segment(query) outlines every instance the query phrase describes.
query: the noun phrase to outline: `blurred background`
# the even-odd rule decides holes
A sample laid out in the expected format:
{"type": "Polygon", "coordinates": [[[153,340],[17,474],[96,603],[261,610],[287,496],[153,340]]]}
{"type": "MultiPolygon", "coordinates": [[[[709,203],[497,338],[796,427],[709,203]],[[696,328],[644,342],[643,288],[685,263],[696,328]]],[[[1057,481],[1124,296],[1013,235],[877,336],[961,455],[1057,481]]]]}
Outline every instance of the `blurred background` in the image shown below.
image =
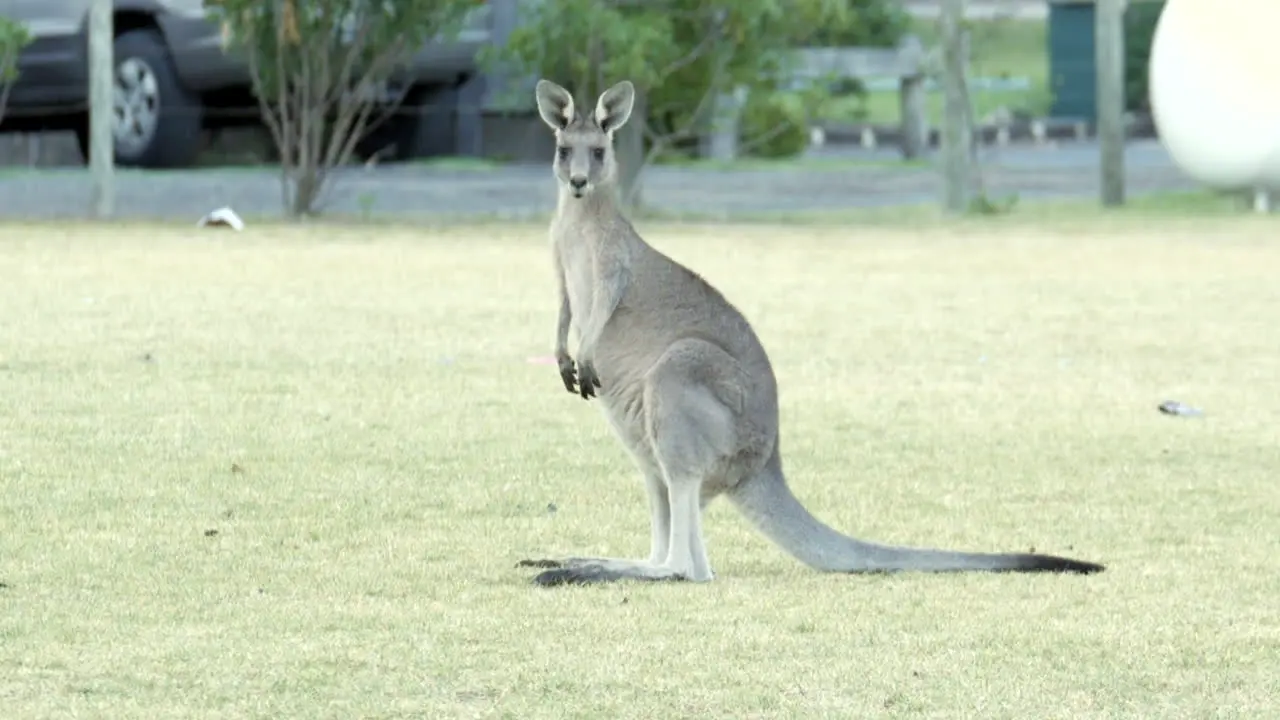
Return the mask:
{"type": "MultiPolygon", "coordinates": [[[[912,204],[938,200],[938,161],[947,122],[944,88],[947,44],[942,0],[447,0],[452,18],[421,38],[397,75],[377,88],[392,112],[366,129],[340,170],[349,174],[323,201],[327,211],[340,213],[530,214],[545,211],[548,190],[528,180],[544,173],[553,139],[532,108],[532,83],[550,77],[588,102],[607,85],[627,77],[641,86],[646,106],[627,165],[644,172],[637,203],[657,212],[718,214],[912,204]]],[[[118,178],[120,212],[156,216],[204,212],[212,204],[229,204],[251,214],[270,211],[280,146],[263,122],[249,66],[227,43],[228,29],[208,7],[192,9],[190,1],[114,2],[115,164],[133,170],[118,178]]],[[[1098,193],[1096,3],[1078,0],[970,0],[962,3],[963,98],[981,198],[1085,196],[1098,193]]],[[[89,142],[86,38],[90,0],[0,0],[0,16],[24,25],[34,38],[20,52],[0,127],[0,162],[8,176],[0,212],[25,215],[82,214],[88,178],[72,171],[85,165],[89,142]]],[[[1125,183],[1132,194],[1193,188],[1156,141],[1147,103],[1146,60],[1163,1],[1132,0],[1123,12],[1125,183]]]]}

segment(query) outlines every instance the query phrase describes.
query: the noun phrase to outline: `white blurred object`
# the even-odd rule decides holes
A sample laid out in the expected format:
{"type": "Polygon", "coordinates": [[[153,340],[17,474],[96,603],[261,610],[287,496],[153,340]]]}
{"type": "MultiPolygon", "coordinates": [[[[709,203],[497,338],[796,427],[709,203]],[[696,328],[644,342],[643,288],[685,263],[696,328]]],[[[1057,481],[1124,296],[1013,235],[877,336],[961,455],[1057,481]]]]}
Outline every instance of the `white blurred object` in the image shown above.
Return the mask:
{"type": "Polygon", "coordinates": [[[1273,0],[1168,0],[1155,27],[1149,66],[1150,98],[1154,120],[1160,139],[1179,167],[1191,177],[1215,188],[1227,190],[1250,189],[1259,192],[1280,188],[1280,94],[1273,90],[1280,77],[1280,42],[1276,36],[1280,23],[1280,2],[1273,0]]]}
{"type": "Polygon", "coordinates": [[[198,221],[197,227],[229,227],[237,231],[244,230],[244,223],[240,217],[229,207],[222,207],[211,212],[198,221]]]}

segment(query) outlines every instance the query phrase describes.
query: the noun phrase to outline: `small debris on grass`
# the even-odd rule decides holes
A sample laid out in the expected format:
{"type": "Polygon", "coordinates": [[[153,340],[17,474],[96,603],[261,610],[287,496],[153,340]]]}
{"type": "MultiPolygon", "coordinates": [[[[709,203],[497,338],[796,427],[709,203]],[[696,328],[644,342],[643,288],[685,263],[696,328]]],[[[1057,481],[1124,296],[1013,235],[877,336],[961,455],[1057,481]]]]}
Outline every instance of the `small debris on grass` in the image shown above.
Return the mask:
{"type": "Polygon", "coordinates": [[[1204,415],[1203,410],[1189,406],[1177,401],[1170,400],[1162,403],[1158,406],[1158,410],[1162,413],[1168,415],[1186,417],[1200,417],[1204,415]]]}
{"type": "Polygon", "coordinates": [[[226,227],[238,231],[242,231],[245,226],[243,220],[229,207],[225,206],[214,210],[200,219],[197,223],[197,227],[226,227]]]}
{"type": "Polygon", "coordinates": [[[203,532],[205,537],[216,537],[220,532],[216,529],[207,529],[203,532]]]}
{"type": "Polygon", "coordinates": [[[242,474],[245,472],[242,466],[234,462],[230,465],[230,471],[234,474],[242,474]]]}
{"type": "Polygon", "coordinates": [[[149,363],[154,362],[154,357],[149,351],[140,356],[140,360],[145,363],[149,363]]]}
{"type": "Polygon", "coordinates": [[[558,506],[554,503],[547,503],[546,510],[547,514],[555,514],[558,510],[558,506]]]}
{"type": "Polygon", "coordinates": [[[8,589],[12,586],[8,584],[8,583],[0,581],[0,589],[8,589]]]}

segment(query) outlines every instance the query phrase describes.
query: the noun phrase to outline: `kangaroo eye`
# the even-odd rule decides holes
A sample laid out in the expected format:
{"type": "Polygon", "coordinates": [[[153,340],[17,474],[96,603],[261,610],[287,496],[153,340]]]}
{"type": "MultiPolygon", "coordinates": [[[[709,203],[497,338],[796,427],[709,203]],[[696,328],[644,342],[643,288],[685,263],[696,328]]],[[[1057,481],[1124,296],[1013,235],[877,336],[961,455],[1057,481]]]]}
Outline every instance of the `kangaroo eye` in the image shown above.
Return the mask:
{"type": "Polygon", "coordinates": [[[597,147],[592,150],[594,158],[598,161],[602,161],[605,156],[605,149],[601,147],[597,147]]]}
{"type": "Polygon", "coordinates": [[[557,146],[557,153],[558,157],[562,160],[568,159],[571,151],[569,147],[563,146],[557,146]]]}

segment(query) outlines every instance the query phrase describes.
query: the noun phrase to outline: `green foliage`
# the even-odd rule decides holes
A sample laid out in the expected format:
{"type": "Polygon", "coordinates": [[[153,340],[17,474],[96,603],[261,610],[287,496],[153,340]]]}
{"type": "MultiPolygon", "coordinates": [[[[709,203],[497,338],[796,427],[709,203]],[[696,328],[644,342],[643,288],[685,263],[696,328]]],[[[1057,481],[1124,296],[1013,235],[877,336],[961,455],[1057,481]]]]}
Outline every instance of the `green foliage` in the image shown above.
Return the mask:
{"type": "Polygon", "coordinates": [[[1161,0],[1157,2],[1130,2],[1125,15],[1125,99],[1126,111],[1149,111],[1148,66],[1155,27],[1165,3],[1161,0]]]}
{"type": "Polygon", "coordinates": [[[347,162],[367,130],[394,112],[400,101],[384,98],[381,90],[396,70],[429,40],[450,38],[475,3],[467,0],[209,0],[211,18],[223,27],[230,52],[243,54],[249,66],[252,84],[266,123],[279,149],[286,210],[294,218],[312,214],[331,169],[347,162]]]}
{"type": "Polygon", "coordinates": [[[2,119],[7,102],[9,90],[18,75],[17,61],[22,50],[32,40],[24,25],[0,16],[0,119],[2,119]]]}
{"type": "Polygon", "coordinates": [[[808,113],[806,99],[795,93],[774,92],[753,94],[747,98],[742,114],[740,139],[745,154],[752,157],[775,159],[795,157],[803,153],[808,144],[808,113]]]}
{"type": "Polygon", "coordinates": [[[713,95],[743,85],[753,93],[772,91],[785,68],[786,53],[813,28],[844,20],[849,14],[850,0],[656,0],[640,3],[603,3],[598,0],[546,0],[530,9],[505,46],[484,55],[485,64],[504,64],[518,73],[531,73],[554,80],[572,91],[581,103],[592,103],[605,86],[629,78],[645,96],[645,123],[651,154],[694,140],[701,115],[713,95]]]}
{"type": "Polygon", "coordinates": [[[7,84],[11,83],[17,79],[17,59],[22,49],[31,42],[31,36],[23,25],[4,17],[0,17],[0,83],[7,84]]]}
{"type": "Polygon", "coordinates": [[[210,17],[228,30],[229,50],[273,62],[260,64],[254,76],[255,89],[265,93],[275,93],[283,79],[290,83],[302,81],[304,74],[310,74],[313,83],[327,81],[336,88],[356,80],[376,81],[384,78],[436,33],[450,34],[458,28],[465,10],[475,5],[468,0],[288,0],[208,0],[210,17]]]}
{"type": "Polygon", "coordinates": [[[898,2],[889,0],[845,0],[846,8],[844,13],[834,15],[825,22],[809,26],[797,39],[797,44],[808,46],[889,47],[896,46],[911,27],[911,17],[898,2]]]}

